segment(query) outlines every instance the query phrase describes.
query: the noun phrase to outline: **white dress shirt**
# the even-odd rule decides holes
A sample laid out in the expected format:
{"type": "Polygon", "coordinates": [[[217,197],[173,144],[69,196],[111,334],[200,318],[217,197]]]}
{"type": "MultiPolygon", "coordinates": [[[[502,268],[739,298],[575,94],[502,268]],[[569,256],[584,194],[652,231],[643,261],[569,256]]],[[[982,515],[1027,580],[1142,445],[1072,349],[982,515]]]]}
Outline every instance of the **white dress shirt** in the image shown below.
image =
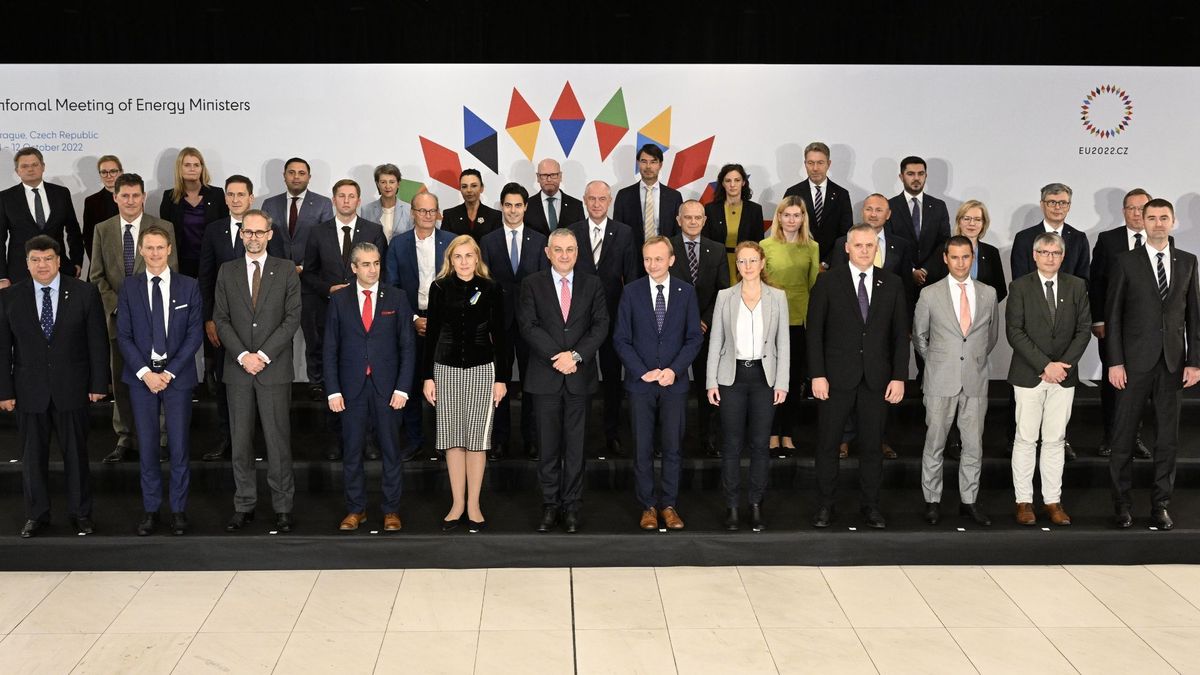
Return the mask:
{"type": "Polygon", "coordinates": [[[50,217],[50,211],[48,199],[46,193],[44,180],[37,185],[32,187],[27,184],[23,184],[25,191],[30,214],[36,221],[34,195],[33,190],[37,189],[39,198],[42,204],[46,220],[48,221],[50,217]]]}
{"type": "MultiPolygon", "coordinates": [[[[1168,287],[1169,289],[1172,275],[1172,271],[1170,246],[1168,245],[1160,252],[1163,253],[1162,261],[1166,275],[1168,287]]],[[[1157,282],[1157,276],[1158,254],[1160,251],[1151,245],[1147,244],[1145,248],[1151,263],[1151,268],[1155,274],[1156,284],[1157,282]]]]}
{"type": "Polygon", "coordinates": [[[144,211],[131,221],[127,221],[122,216],[120,219],[120,230],[118,234],[121,238],[122,243],[127,224],[132,226],[130,232],[134,243],[135,261],[136,268],[137,249],[137,245],[140,229],[140,224],[144,215],[144,211]]]}
{"type": "MultiPolygon", "coordinates": [[[[828,178],[825,181],[819,184],[812,183],[810,179],[810,196],[813,202],[815,209],[817,190],[819,187],[821,192],[822,209],[827,204],[828,198],[828,178]]],[[[815,217],[815,214],[810,214],[810,217],[815,217]]]]}
{"type": "Polygon", "coordinates": [[[664,305],[664,309],[669,308],[670,296],[670,285],[671,277],[669,273],[660,281],[655,281],[652,277],[646,276],[649,282],[651,306],[653,309],[657,300],[658,290],[658,285],[662,285],[663,289],[664,305]]]}
{"type": "Polygon", "coordinates": [[[753,310],[749,308],[739,294],[738,298],[739,304],[737,308],[735,342],[735,356],[738,361],[757,360],[762,359],[762,338],[764,334],[763,307],[763,297],[755,306],[753,310]]]}
{"type": "Polygon", "coordinates": [[[1127,249],[1132,251],[1138,245],[1138,241],[1135,237],[1135,235],[1140,235],[1141,244],[1145,246],[1147,238],[1144,231],[1136,231],[1126,227],[1127,249]]]}
{"type": "MultiPolygon", "coordinates": [[[[268,257],[265,251],[257,258],[253,258],[248,252],[244,257],[245,272],[247,276],[247,286],[251,294],[253,293],[253,279],[255,267],[254,262],[257,261],[260,272],[260,280],[265,273],[265,263],[268,257]]],[[[271,360],[265,353],[260,350],[255,353],[267,364],[271,364],[271,360]]],[[[248,354],[248,351],[243,351],[236,357],[235,361],[240,365],[244,356],[248,354]]]]}
{"type": "MultiPolygon", "coordinates": [[[[236,249],[238,243],[240,239],[240,225],[241,221],[235,216],[231,215],[229,224],[230,230],[230,241],[232,249],[236,249]]],[[[286,227],[286,222],[283,226],[286,227]]]]}
{"type": "Polygon", "coordinates": [[[504,249],[507,258],[511,248],[513,239],[513,233],[516,233],[517,258],[519,264],[522,252],[524,233],[524,225],[523,223],[514,228],[506,224],[503,226],[504,230],[504,249]]]}
{"type": "Polygon", "coordinates": [[[644,181],[640,181],[640,190],[639,190],[641,198],[640,202],[641,206],[641,211],[644,218],[646,198],[648,193],[654,193],[654,203],[655,207],[654,214],[654,229],[656,233],[661,232],[659,225],[659,212],[661,205],[661,191],[658,181],[652,185],[647,185],[644,181]]]}
{"type": "Polygon", "coordinates": [[[547,224],[550,222],[550,210],[554,211],[554,220],[560,228],[570,224],[561,222],[562,194],[561,190],[552,195],[547,195],[543,190],[540,194],[547,224]],[[547,200],[554,199],[552,204],[547,200]]]}
{"type": "MultiPolygon", "coordinates": [[[[164,311],[163,317],[164,327],[164,336],[169,328],[170,314],[171,310],[170,297],[171,272],[168,266],[159,276],[160,280],[158,291],[162,299],[164,311]]],[[[153,282],[154,275],[147,269],[144,276],[147,289],[147,296],[151,308],[153,308],[153,295],[155,291],[155,286],[153,282]]],[[[148,367],[142,367],[134,374],[140,381],[146,373],[152,370],[148,367]]],[[[167,354],[160,354],[151,350],[150,360],[162,360],[167,358],[167,354]]],[[[173,380],[175,375],[168,371],[163,371],[173,380]]]]}
{"type": "Polygon", "coordinates": [[[418,289],[418,310],[428,310],[428,300],[429,288],[437,272],[435,236],[436,230],[423,240],[419,235],[415,236],[415,244],[419,278],[418,289]]]}
{"type": "Polygon", "coordinates": [[[860,274],[865,272],[866,276],[864,282],[869,304],[873,296],[873,272],[876,268],[872,265],[864,270],[860,270],[850,262],[848,266],[850,271],[855,296],[857,297],[857,291],[860,280],[860,274]]]}
{"type": "Polygon", "coordinates": [[[955,317],[959,316],[961,292],[959,286],[961,284],[965,284],[970,316],[973,324],[976,313],[976,291],[974,282],[969,275],[964,281],[960,282],[951,275],[946,276],[949,289],[951,301],[951,305],[954,310],[955,317]]]}
{"type": "Polygon", "coordinates": [[[593,221],[589,216],[588,221],[588,232],[591,250],[593,251],[593,263],[597,265],[603,252],[603,246],[608,220],[607,216],[599,222],[593,221]]]}

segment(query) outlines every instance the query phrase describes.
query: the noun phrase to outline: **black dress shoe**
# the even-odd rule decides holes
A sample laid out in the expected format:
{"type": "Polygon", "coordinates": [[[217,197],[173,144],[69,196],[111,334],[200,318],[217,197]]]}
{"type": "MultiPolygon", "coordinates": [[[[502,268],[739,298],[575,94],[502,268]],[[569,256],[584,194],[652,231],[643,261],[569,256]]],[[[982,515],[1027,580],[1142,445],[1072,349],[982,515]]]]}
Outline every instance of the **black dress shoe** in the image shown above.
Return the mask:
{"type": "Polygon", "coordinates": [[[580,517],[577,511],[573,510],[567,510],[563,517],[563,523],[566,534],[574,534],[578,532],[580,527],[580,517]]]}
{"type": "Polygon", "coordinates": [[[441,524],[441,530],[444,532],[448,532],[453,530],[457,528],[463,518],[459,517],[461,518],[450,520],[443,520],[441,524]]]}
{"type": "Polygon", "coordinates": [[[727,508],[725,517],[722,524],[727,531],[735,531],[739,530],[739,518],[738,509],[735,507],[727,508]]]}
{"type": "Polygon", "coordinates": [[[1100,457],[1110,457],[1112,453],[1111,445],[1107,441],[1098,447],[1097,454],[1100,457]]]}
{"type": "Polygon", "coordinates": [[[833,520],[833,509],[829,506],[820,506],[812,517],[811,524],[817,528],[826,528],[830,526],[833,520]]]}
{"type": "Polygon", "coordinates": [[[947,458],[955,460],[960,460],[962,451],[961,441],[956,440],[946,445],[944,453],[947,458]]]}
{"type": "Polygon", "coordinates": [[[1133,520],[1130,512],[1130,508],[1126,505],[1117,505],[1114,519],[1114,523],[1118,528],[1125,529],[1131,527],[1133,523],[1133,520]]]}
{"type": "Polygon", "coordinates": [[[765,524],[763,519],[761,503],[752,503],[750,506],[750,520],[752,532],[762,532],[765,528],[765,524]]]}
{"type": "Polygon", "coordinates": [[[606,441],[606,449],[609,454],[615,456],[620,457],[624,457],[624,450],[619,440],[614,438],[606,441]]]}
{"type": "Polygon", "coordinates": [[[159,522],[159,514],[156,512],[145,512],[142,519],[138,524],[136,530],[137,537],[148,536],[152,534],[156,528],[159,522]]]}
{"type": "Polygon", "coordinates": [[[882,529],[886,528],[886,522],[881,512],[877,506],[862,507],[862,512],[867,526],[874,529],[882,529]]]}
{"type": "Polygon", "coordinates": [[[327,448],[325,455],[325,459],[328,461],[341,461],[343,457],[343,450],[340,443],[335,443],[327,448]]]}
{"type": "Polygon", "coordinates": [[[1064,460],[1067,462],[1071,462],[1077,460],[1077,455],[1069,442],[1064,441],[1063,449],[1064,453],[1064,460]]]}
{"type": "Polygon", "coordinates": [[[284,513],[277,513],[275,519],[275,530],[284,533],[290,533],[293,529],[295,525],[295,521],[291,514],[286,512],[284,513]]]}
{"type": "Polygon", "coordinates": [[[41,521],[35,520],[27,520],[24,525],[20,533],[21,538],[32,538],[47,525],[41,521]]]}
{"type": "Polygon", "coordinates": [[[1151,518],[1155,525],[1161,530],[1169,530],[1173,529],[1174,523],[1168,512],[1165,504],[1159,504],[1154,507],[1151,512],[1151,518]]]}
{"type": "Polygon", "coordinates": [[[537,532],[547,533],[555,529],[558,523],[559,515],[559,510],[557,506],[545,506],[543,512],[542,518],[537,528],[537,532]]]}
{"type": "Polygon", "coordinates": [[[528,459],[532,461],[538,461],[540,457],[540,451],[537,445],[531,442],[527,442],[525,445],[525,453],[528,459]]]}
{"type": "Polygon", "coordinates": [[[249,523],[254,521],[254,512],[235,512],[227,522],[225,526],[225,531],[230,532],[242,529],[249,523]]]}
{"type": "Polygon", "coordinates": [[[202,461],[209,462],[220,461],[231,458],[231,448],[229,442],[223,442],[212,451],[202,454],[202,461]]]}
{"type": "Polygon", "coordinates": [[[189,527],[189,522],[185,512],[172,512],[171,529],[172,535],[179,536],[185,534],[189,527]]]}
{"type": "Polygon", "coordinates": [[[506,454],[506,449],[504,443],[493,443],[492,448],[487,451],[487,460],[493,462],[502,460],[506,454]]]}
{"type": "Polygon", "coordinates": [[[936,502],[925,502],[924,521],[931,525],[936,525],[940,519],[940,503],[936,502]]]}
{"type": "Polygon", "coordinates": [[[71,520],[78,534],[90,535],[94,533],[94,525],[90,518],[85,516],[73,517],[71,520]]]}
{"type": "Polygon", "coordinates": [[[473,533],[478,533],[483,531],[486,527],[486,521],[474,521],[469,519],[467,520],[468,526],[468,532],[473,533]]]}
{"type": "Polygon", "coordinates": [[[1152,459],[1152,453],[1139,436],[1135,438],[1134,457],[1137,459],[1148,460],[1152,459]]]}
{"type": "Polygon", "coordinates": [[[128,454],[132,454],[132,449],[119,446],[117,446],[114,450],[104,457],[102,461],[104,463],[119,463],[125,461],[126,455],[128,454]]]}
{"type": "Polygon", "coordinates": [[[959,511],[960,515],[969,518],[977,524],[981,526],[990,526],[991,522],[990,518],[974,504],[964,504],[960,505],[959,511]]]}
{"type": "Polygon", "coordinates": [[[379,448],[374,438],[372,437],[367,439],[364,451],[365,458],[372,461],[380,459],[381,455],[379,448]]]}

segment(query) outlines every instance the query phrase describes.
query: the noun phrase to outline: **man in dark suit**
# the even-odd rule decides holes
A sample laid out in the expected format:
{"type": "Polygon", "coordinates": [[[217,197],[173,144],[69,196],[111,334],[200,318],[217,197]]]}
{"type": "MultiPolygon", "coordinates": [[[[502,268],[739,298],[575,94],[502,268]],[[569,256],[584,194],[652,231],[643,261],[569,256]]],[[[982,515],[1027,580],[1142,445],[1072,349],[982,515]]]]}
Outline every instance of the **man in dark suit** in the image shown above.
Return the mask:
{"type": "Polygon", "coordinates": [[[502,221],[500,212],[482,203],[481,199],[484,187],[480,171],[469,167],[461,172],[459,189],[464,203],[446,210],[442,216],[441,229],[455,235],[470,234],[478,243],[488,233],[501,227],[502,221]]]}
{"type": "MultiPolygon", "coordinates": [[[[522,382],[524,382],[529,358],[529,347],[522,333],[516,330],[516,311],[521,283],[528,276],[549,266],[545,252],[546,236],[526,225],[524,219],[527,212],[527,191],[517,183],[508,183],[503,187],[500,196],[504,226],[485,235],[480,242],[482,260],[488,267],[494,280],[500,284],[504,299],[505,329],[512,337],[508,344],[510,353],[500,356],[511,364],[515,352],[522,382]]],[[[495,461],[503,458],[510,440],[510,395],[502,399],[495,411],[492,448],[488,452],[489,459],[495,461]]],[[[534,413],[534,400],[522,396],[521,429],[526,455],[531,459],[538,458],[534,413]]],[[[512,383],[507,381],[510,393],[512,383]]]]}
{"type": "Polygon", "coordinates": [[[1167,531],[1175,525],[1167,510],[1172,494],[1179,440],[1180,391],[1200,381],[1200,288],[1198,284],[1196,255],[1177,249],[1169,239],[1175,224],[1173,205],[1165,199],[1151,199],[1143,208],[1146,245],[1123,253],[1116,259],[1107,300],[1106,340],[1109,382],[1119,391],[1110,462],[1117,527],[1126,528],[1132,525],[1130,490],[1132,486],[1131,458],[1134,439],[1147,395],[1152,399],[1157,422],[1151,516],[1154,526],[1167,531]]]}
{"type": "Polygon", "coordinates": [[[397,411],[405,407],[409,399],[416,356],[413,346],[412,312],[403,292],[380,283],[382,261],[378,247],[364,241],[353,246],[351,264],[355,277],[353,285],[334,293],[330,298],[324,343],[325,380],[329,389],[328,404],[330,410],[341,415],[341,432],[344,451],[343,474],[347,514],[338,528],[343,531],[356,530],[367,518],[363,452],[368,428],[376,428],[383,459],[383,528],[385,532],[399,531],[402,526],[398,511],[401,492],[402,466],[397,434],[397,411]]]}
{"type": "MultiPolygon", "coordinates": [[[[1104,435],[1098,454],[1103,457],[1111,456],[1111,442],[1116,410],[1117,392],[1106,376],[1109,368],[1106,338],[1106,307],[1109,279],[1115,268],[1117,258],[1126,252],[1145,245],[1146,235],[1143,220],[1143,207],[1152,198],[1143,188],[1135,188],[1127,193],[1123,200],[1124,225],[1102,232],[1097,236],[1091,259],[1089,287],[1089,298],[1092,314],[1092,331],[1098,340],[1098,350],[1102,365],[1101,398],[1104,435]]],[[[1138,433],[1134,441],[1134,457],[1138,459],[1151,459],[1151,454],[1138,433]]]]}
{"type": "Polygon", "coordinates": [[[562,171],[558,161],[548,158],[537,163],[536,177],[541,190],[531,197],[525,219],[527,225],[545,235],[560,227],[564,227],[584,219],[583,205],[580,200],[561,191],[562,171]]]}
{"type": "Polygon", "coordinates": [[[677,221],[680,231],[670,239],[673,250],[678,251],[670,270],[672,275],[689,283],[695,288],[704,338],[696,358],[691,365],[693,378],[692,387],[697,401],[700,437],[704,450],[709,457],[720,458],[721,454],[716,444],[712,421],[715,411],[708,399],[705,387],[708,346],[708,330],[711,325],[717,292],[729,287],[728,259],[723,244],[700,236],[706,221],[704,206],[697,200],[688,200],[681,205],[677,221]]]}
{"type": "Polygon", "coordinates": [[[804,149],[804,160],[807,179],[788,188],[784,196],[797,195],[804,200],[809,219],[812,236],[818,243],[823,268],[829,269],[828,257],[834,249],[834,241],[848,232],[853,222],[850,196],[847,190],[829,180],[827,174],[831,164],[830,148],[824,142],[811,142],[804,149]]]}
{"type": "Polygon", "coordinates": [[[87,453],[88,403],[102,400],[109,383],[109,353],[104,311],[98,291],[91,284],[60,273],[61,244],[48,235],[36,235],[24,241],[28,277],[0,293],[0,410],[17,412],[21,442],[26,520],[20,536],[30,538],[50,522],[49,465],[50,438],[52,429],[62,450],[68,495],[68,513],[77,533],[92,534],[92,504],[87,453]]]}
{"type": "Polygon", "coordinates": [[[661,182],[660,178],[664,157],[662,149],[653,143],[647,143],[639,149],[637,157],[641,180],[618,191],[613,208],[613,220],[626,224],[631,228],[634,239],[635,250],[640,248],[643,242],[653,236],[672,237],[677,231],[676,217],[683,200],[680,193],[661,182]]]}
{"type": "Polygon", "coordinates": [[[691,285],[669,275],[674,256],[670,242],[665,236],[650,237],[642,246],[643,264],[647,276],[627,284],[619,305],[613,343],[625,368],[625,386],[629,396],[635,446],[636,497],[643,510],[638,524],[644,530],[658,530],[660,513],[666,528],[676,530],[683,529],[684,524],[676,509],[681,468],[681,443],[685,427],[688,386],[687,370],[699,351],[703,338],[696,295],[691,285]],[[662,456],[661,492],[656,499],[653,462],[655,422],[659,425],[662,456]]]}
{"type": "Polygon", "coordinates": [[[170,458],[170,484],[171,532],[176,535],[183,535],[188,528],[186,509],[190,474],[189,469],[190,425],[192,414],[192,391],[198,383],[194,358],[203,338],[202,299],[196,279],[172,272],[168,265],[172,251],[171,235],[163,228],[148,225],[139,232],[138,248],[145,265],[144,273],[131,277],[119,292],[117,316],[117,342],[123,357],[124,369],[120,376],[128,387],[134,424],[139,440],[144,515],[136,529],[137,536],[148,536],[157,528],[163,496],[162,472],[159,453],[160,415],[164,418],[170,458]]]}
{"type": "Polygon", "coordinates": [[[861,508],[868,526],[879,529],[887,526],[878,504],[883,455],[872,452],[881,445],[887,405],[902,401],[908,365],[910,321],[904,287],[898,276],[875,267],[876,233],[869,225],[856,225],[849,230],[845,247],[850,262],[820,275],[812,290],[807,319],[807,356],[813,395],[818,401],[818,427],[815,453],[818,503],[812,526],[824,529],[832,523],[839,465],[838,446],[849,415],[856,414],[860,454],[861,508]]]}
{"type": "Polygon", "coordinates": [[[7,241],[7,254],[0,257],[0,289],[30,277],[25,261],[24,243],[32,237],[43,234],[56,240],[64,252],[66,262],[65,271],[69,276],[79,276],[84,253],[80,229],[68,187],[43,182],[45,166],[42,153],[34,147],[24,147],[14,155],[14,168],[22,183],[0,192],[0,245],[7,241]]]}
{"type": "Polygon", "coordinates": [[[1033,469],[1038,462],[1036,445],[1040,435],[1040,474],[1045,514],[1055,526],[1068,526],[1071,522],[1061,503],[1062,468],[1065,460],[1065,433],[1071,414],[1075,388],[1079,381],[1078,364],[1090,339],[1090,312],[1085,281],[1063,271],[1062,261],[1069,251],[1058,233],[1044,232],[1035,236],[1030,257],[1036,259],[1036,271],[1015,279],[1010,286],[1006,309],[1006,333],[1013,352],[1007,381],[1014,387],[1016,431],[1012,455],[1012,466],[1017,524],[1036,525],[1033,503],[1033,469]]]}
{"type": "Polygon", "coordinates": [[[887,201],[891,212],[890,231],[912,243],[912,268],[911,277],[917,294],[925,284],[931,271],[940,266],[946,240],[951,236],[948,211],[945,201],[924,193],[927,176],[926,162],[922,157],[910,156],[901,160],[899,176],[904,186],[904,191],[887,201]]]}
{"type": "MultiPolygon", "coordinates": [[[[315,226],[334,219],[333,205],[329,198],[308,190],[311,177],[311,167],[305,159],[294,157],[285,162],[283,176],[287,192],[267,198],[261,208],[271,219],[276,233],[271,239],[279,237],[283,248],[283,257],[293,259],[298,274],[302,272],[309,234],[315,226]]],[[[318,297],[302,288],[302,328],[305,344],[307,380],[310,384],[310,397],[315,401],[324,399],[321,386],[322,373],[319,358],[314,362],[311,354],[322,341],[317,322],[323,317],[323,306],[318,297]]],[[[276,256],[280,254],[269,251],[269,255],[276,256]]]]}
{"type": "Polygon", "coordinates": [[[529,275],[521,284],[518,314],[519,334],[524,336],[529,346],[529,363],[522,380],[523,393],[536,401],[536,423],[541,451],[538,470],[542,492],[543,512],[538,532],[549,532],[556,526],[561,515],[565,530],[572,534],[579,530],[584,467],[584,447],[589,396],[597,390],[596,354],[607,337],[609,320],[602,284],[594,275],[575,273],[579,250],[576,237],[569,229],[561,228],[551,233],[545,251],[552,268],[529,275]]]}
{"type": "Polygon", "coordinates": [[[588,215],[587,219],[569,226],[580,244],[577,271],[598,276],[602,284],[610,319],[608,333],[599,350],[599,363],[604,404],[603,424],[607,453],[619,456],[624,455],[618,438],[623,394],[621,363],[612,342],[612,334],[615,329],[617,310],[625,286],[639,276],[632,231],[629,226],[608,218],[608,210],[611,203],[611,188],[602,181],[591,181],[585,186],[584,202],[588,215]]]}
{"type": "Polygon", "coordinates": [[[266,247],[273,234],[270,217],[260,210],[250,210],[244,214],[240,233],[246,256],[225,263],[218,273],[213,314],[220,340],[226,349],[224,372],[230,409],[233,472],[235,484],[234,513],[224,528],[232,533],[253,520],[257,499],[257,477],[253,448],[256,410],[262,424],[268,457],[267,479],[275,513],[274,530],[289,533],[293,528],[294,477],[292,467],[290,410],[293,369],[293,338],[301,319],[300,281],[292,261],[268,256],[266,247]]]}

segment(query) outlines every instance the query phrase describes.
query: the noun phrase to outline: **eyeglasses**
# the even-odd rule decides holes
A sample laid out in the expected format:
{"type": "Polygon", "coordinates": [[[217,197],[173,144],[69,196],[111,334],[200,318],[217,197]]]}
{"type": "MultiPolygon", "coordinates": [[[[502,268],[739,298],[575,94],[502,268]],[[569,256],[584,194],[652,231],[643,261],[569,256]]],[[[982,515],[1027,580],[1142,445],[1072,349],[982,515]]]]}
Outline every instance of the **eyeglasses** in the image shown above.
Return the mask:
{"type": "Polygon", "coordinates": [[[1043,203],[1049,207],[1054,208],[1064,208],[1070,206],[1071,202],[1068,200],[1044,200],[1043,203]]]}
{"type": "Polygon", "coordinates": [[[1047,256],[1045,257],[1055,258],[1063,256],[1063,251],[1059,250],[1044,250],[1040,249],[1035,251],[1038,255],[1047,256]]]}
{"type": "Polygon", "coordinates": [[[437,209],[412,209],[412,212],[417,215],[424,216],[433,216],[438,213],[437,209]]]}
{"type": "Polygon", "coordinates": [[[558,179],[562,176],[561,172],[556,172],[554,173],[537,173],[536,176],[539,180],[558,179]]]}
{"type": "Polygon", "coordinates": [[[752,259],[742,259],[740,258],[736,260],[736,265],[755,265],[762,261],[758,258],[752,259]]]}
{"type": "Polygon", "coordinates": [[[960,222],[967,224],[982,224],[984,221],[982,217],[975,217],[965,216],[960,219],[960,222]]]}
{"type": "Polygon", "coordinates": [[[270,230],[255,230],[241,229],[239,233],[243,236],[253,238],[265,238],[269,234],[270,230]]]}
{"type": "Polygon", "coordinates": [[[113,176],[120,175],[123,171],[120,169],[112,169],[108,170],[100,170],[99,173],[102,176],[113,176]]]}

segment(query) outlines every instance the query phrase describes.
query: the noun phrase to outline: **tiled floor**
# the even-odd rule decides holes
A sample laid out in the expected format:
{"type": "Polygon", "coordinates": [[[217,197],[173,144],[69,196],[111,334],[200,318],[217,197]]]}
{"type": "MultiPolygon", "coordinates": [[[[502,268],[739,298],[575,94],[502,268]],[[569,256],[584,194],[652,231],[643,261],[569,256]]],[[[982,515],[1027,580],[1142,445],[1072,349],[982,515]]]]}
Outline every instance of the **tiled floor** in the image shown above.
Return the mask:
{"type": "Polygon", "coordinates": [[[972,673],[1200,673],[1200,566],[1052,567],[785,567],[303,571],[278,572],[62,573],[0,573],[0,673],[339,673],[649,673],[972,673]]]}

